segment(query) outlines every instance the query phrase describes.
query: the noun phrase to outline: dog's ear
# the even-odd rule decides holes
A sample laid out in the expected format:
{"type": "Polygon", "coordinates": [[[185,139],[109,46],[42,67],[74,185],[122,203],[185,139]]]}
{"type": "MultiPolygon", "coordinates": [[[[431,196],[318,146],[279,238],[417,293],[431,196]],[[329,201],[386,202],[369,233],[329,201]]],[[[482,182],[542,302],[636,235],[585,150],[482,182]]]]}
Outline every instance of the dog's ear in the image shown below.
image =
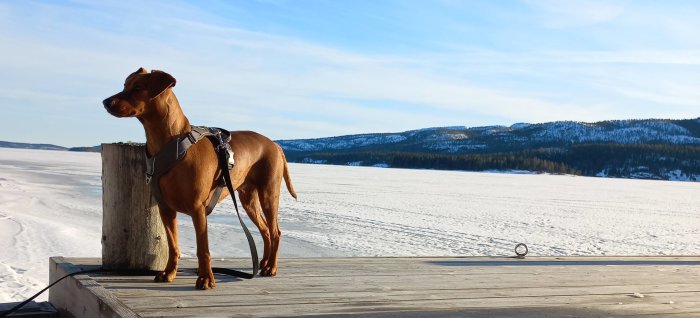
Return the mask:
{"type": "Polygon", "coordinates": [[[127,78],[125,82],[125,88],[127,85],[126,83],[130,81],[130,79],[134,78],[135,76],[139,76],[144,74],[148,74],[147,70],[142,67],[141,66],[138,70],[130,74],[127,78]]]}
{"type": "Polygon", "coordinates": [[[152,99],[158,97],[162,93],[168,88],[175,86],[176,82],[175,78],[168,73],[156,70],[152,70],[150,74],[149,89],[149,93],[152,99]]]}

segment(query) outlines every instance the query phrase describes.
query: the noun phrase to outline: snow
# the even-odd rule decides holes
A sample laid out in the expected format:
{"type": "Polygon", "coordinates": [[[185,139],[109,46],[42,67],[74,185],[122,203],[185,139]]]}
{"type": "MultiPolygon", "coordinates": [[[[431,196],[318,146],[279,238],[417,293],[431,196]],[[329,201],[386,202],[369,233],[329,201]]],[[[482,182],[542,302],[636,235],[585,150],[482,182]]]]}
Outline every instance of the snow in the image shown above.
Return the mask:
{"type": "Polygon", "coordinates": [[[700,181],[700,176],[689,176],[683,172],[679,169],[675,169],[662,174],[662,175],[666,180],[677,181],[700,181]]]}
{"type": "Polygon", "coordinates": [[[544,141],[570,140],[578,143],[589,142],[613,142],[627,144],[651,142],[660,142],[675,144],[696,144],[700,143],[700,138],[694,137],[689,130],[674,123],[657,120],[644,120],[638,121],[620,120],[603,122],[607,125],[565,121],[540,124],[533,125],[542,129],[533,134],[534,138],[544,141]]]}
{"type": "Polygon", "coordinates": [[[101,160],[99,154],[58,151],[9,149],[0,149],[0,252],[0,302],[17,301],[24,299],[47,285],[48,275],[48,257],[58,255],[83,256],[101,256],[100,238],[101,230],[101,160]]]}
{"type": "Polygon", "coordinates": [[[317,160],[310,158],[307,157],[302,160],[303,163],[320,164],[326,164],[327,162],[327,160],[317,160]]]}
{"type": "Polygon", "coordinates": [[[535,174],[539,172],[535,172],[526,170],[518,170],[514,169],[504,170],[491,169],[489,170],[484,170],[480,172],[487,173],[491,173],[510,174],[535,174]]]}
{"type": "Polygon", "coordinates": [[[361,135],[354,135],[334,137],[314,139],[292,140],[282,140],[277,142],[286,150],[297,151],[315,151],[329,149],[346,149],[354,147],[359,147],[378,144],[387,144],[400,142],[405,140],[408,138],[400,134],[365,134],[361,135]]]}
{"type": "Polygon", "coordinates": [[[515,123],[510,126],[511,129],[515,130],[527,128],[531,126],[531,124],[527,123],[515,123]]]}
{"type": "MultiPolygon", "coordinates": [[[[512,256],[515,244],[527,243],[531,255],[700,255],[700,207],[699,183],[582,177],[539,174],[506,174],[294,164],[290,164],[291,177],[300,200],[296,201],[282,187],[280,225],[283,234],[282,257],[357,256],[459,256],[477,255],[512,256]]],[[[101,209],[100,154],[0,148],[0,302],[23,300],[48,284],[48,257],[58,255],[72,257],[100,257],[101,209]]],[[[231,201],[223,201],[209,218],[210,247],[214,258],[233,257],[248,257],[247,245],[234,216],[231,201]]],[[[195,257],[194,235],[190,218],[182,214],[178,217],[183,257],[195,257]]],[[[258,247],[263,246],[256,232],[258,247]]]]}

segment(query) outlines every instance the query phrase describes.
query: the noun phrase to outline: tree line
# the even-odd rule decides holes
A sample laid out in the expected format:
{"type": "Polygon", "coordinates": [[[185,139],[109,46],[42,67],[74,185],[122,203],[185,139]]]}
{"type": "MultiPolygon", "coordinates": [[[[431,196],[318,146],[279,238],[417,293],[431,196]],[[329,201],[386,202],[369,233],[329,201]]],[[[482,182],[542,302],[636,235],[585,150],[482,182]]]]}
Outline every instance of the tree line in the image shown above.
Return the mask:
{"type": "Polygon", "coordinates": [[[604,144],[576,144],[565,147],[540,148],[506,152],[453,155],[420,152],[348,151],[310,153],[306,152],[286,152],[287,159],[291,162],[321,162],[329,164],[344,165],[351,163],[367,166],[386,164],[395,168],[407,168],[474,171],[495,170],[524,170],[536,172],[593,176],[601,172],[617,177],[629,177],[638,172],[645,172],[652,176],[659,176],[670,171],[679,170],[688,175],[700,175],[700,146],[690,145],[655,144],[626,144],[606,143],[604,144]]]}

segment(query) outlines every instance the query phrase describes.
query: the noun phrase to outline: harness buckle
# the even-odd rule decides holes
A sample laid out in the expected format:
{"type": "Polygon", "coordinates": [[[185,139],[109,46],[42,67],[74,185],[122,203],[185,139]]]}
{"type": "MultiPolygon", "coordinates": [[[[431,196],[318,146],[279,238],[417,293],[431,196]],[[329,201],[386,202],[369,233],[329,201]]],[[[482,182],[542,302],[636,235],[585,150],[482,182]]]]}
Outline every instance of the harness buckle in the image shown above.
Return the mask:
{"type": "Polygon", "coordinates": [[[232,170],[234,166],[235,163],[233,155],[233,152],[228,144],[227,145],[226,149],[227,153],[227,158],[228,170],[232,170]]]}
{"type": "Polygon", "coordinates": [[[196,137],[194,137],[193,133],[189,133],[187,136],[187,138],[188,138],[192,145],[196,144],[197,140],[196,137]]]}

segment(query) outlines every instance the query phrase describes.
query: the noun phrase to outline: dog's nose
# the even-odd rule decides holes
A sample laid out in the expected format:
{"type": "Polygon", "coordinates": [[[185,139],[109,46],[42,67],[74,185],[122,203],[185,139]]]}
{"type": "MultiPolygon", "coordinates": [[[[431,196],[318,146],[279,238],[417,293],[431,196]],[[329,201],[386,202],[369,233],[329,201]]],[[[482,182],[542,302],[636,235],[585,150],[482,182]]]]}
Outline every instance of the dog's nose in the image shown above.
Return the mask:
{"type": "Polygon", "coordinates": [[[108,98],[104,100],[103,99],[103,104],[105,108],[109,109],[111,107],[112,103],[112,98],[108,98]]]}

